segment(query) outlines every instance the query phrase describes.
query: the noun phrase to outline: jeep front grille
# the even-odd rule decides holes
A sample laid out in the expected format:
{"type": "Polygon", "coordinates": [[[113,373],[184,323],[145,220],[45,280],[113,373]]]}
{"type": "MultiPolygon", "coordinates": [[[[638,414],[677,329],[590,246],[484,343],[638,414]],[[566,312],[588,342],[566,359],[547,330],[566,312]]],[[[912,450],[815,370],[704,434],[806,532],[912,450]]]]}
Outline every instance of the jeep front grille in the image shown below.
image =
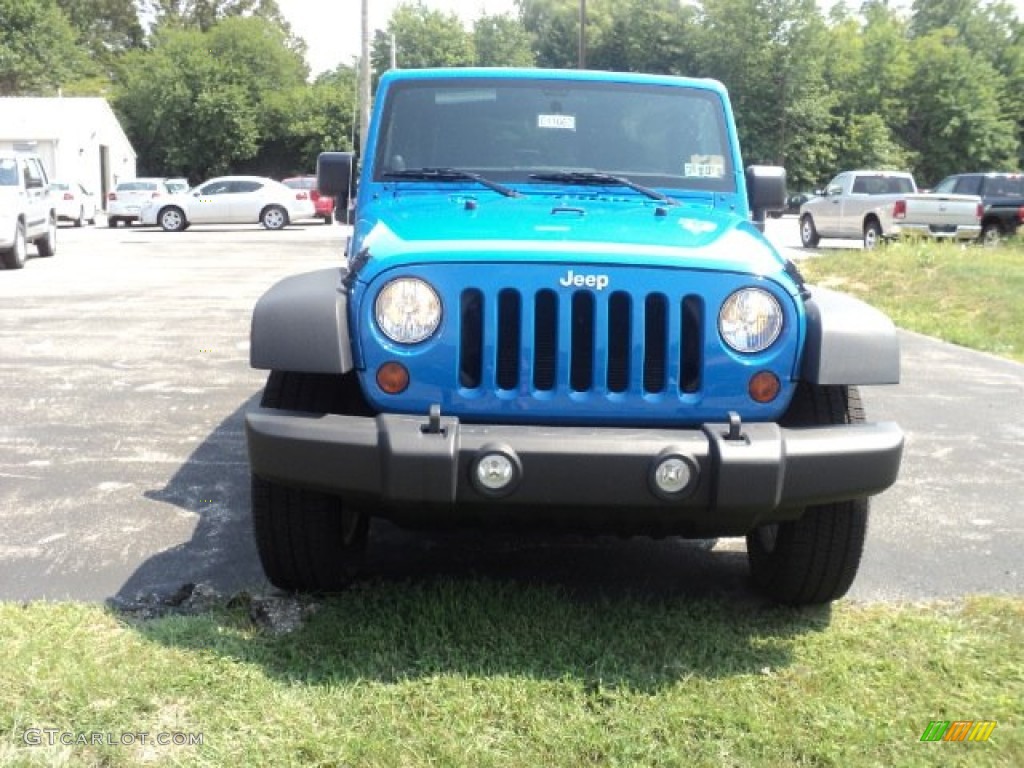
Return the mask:
{"type": "Polygon", "coordinates": [[[567,389],[572,392],[625,393],[695,393],[701,389],[704,311],[702,299],[692,294],[676,299],[657,292],[637,297],[622,290],[605,294],[584,289],[564,294],[546,288],[530,293],[509,287],[490,294],[474,287],[460,292],[459,385],[470,390],[491,386],[487,372],[493,371],[493,385],[497,390],[545,393],[567,389]]]}

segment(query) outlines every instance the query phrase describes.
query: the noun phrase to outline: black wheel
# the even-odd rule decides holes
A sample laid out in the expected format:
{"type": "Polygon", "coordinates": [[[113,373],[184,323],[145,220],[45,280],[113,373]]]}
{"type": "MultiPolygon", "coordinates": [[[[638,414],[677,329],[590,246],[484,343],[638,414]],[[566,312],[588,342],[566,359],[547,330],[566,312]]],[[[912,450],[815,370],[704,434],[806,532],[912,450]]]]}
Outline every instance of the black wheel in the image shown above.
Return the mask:
{"type": "Polygon", "coordinates": [[[800,220],[800,234],[803,247],[808,248],[815,248],[819,244],[820,238],[818,234],[812,218],[809,214],[804,214],[800,220]]]}
{"type": "Polygon", "coordinates": [[[42,237],[37,239],[35,242],[37,249],[38,255],[42,257],[51,257],[56,253],[57,233],[57,221],[55,216],[51,216],[48,221],[46,234],[42,237]]]}
{"type": "MultiPolygon", "coordinates": [[[[809,507],[798,520],[761,526],[747,535],[747,548],[752,577],[755,587],[777,602],[794,605],[822,604],[838,599],[847,592],[858,570],[866,536],[869,505],[867,498],[809,507]]],[[[859,394],[855,387],[813,385],[801,383],[782,425],[792,427],[864,422],[864,413],[859,394]]]]}
{"type": "Polygon", "coordinates": [[[19,269],[24,267],[27,256],[27,242],[25,229],[25,225],[19,221],[16,226],[13,244],[11,247],[0,252],[4,266],[9,269],[19,269]]]}
{"type": "Polygon", "coordinates": [[[999,245],[1003,236],[1002,229],[998,222],[988,222],[983,225],[982,231],[979,238],[982,244],[986,246],[993,247],[999,245]]]}
{"type": "Polygon", "coordinates": [[[883,236],[881,228],[877,220],[871,219],[865,223],[863,231],[863,245],[866,250],[871,250],[877,247],[883,243],[883,236]]]}
{"type": "MultiPolygon", "coordinates": [[[[269,580],[280,589],[319,592],[338,591],[348,585],[357,574],[363,560],[368,536],[369,515],[350,506],[337,496],[283,485],[253,475],[252,480],[252,508],[255,537],[261,562],[269,580]]],[[[260,404],[264,407],[319,413],[352,412],[354,398],[361,400],[354,377],[273,371],[270,375],[260,404]]]]}
{"type": "Polygon", "coordinates": [[[328,213],[323,216],[323,221],[325,225],[332,225],[334,222],[334,217],[332,213],[328,213]]]}
{"type": "Polygon", "coordinates": [[[73,223],[76,228],[81,228],[83,225],[85,220],[84,211],[84,207],[80,207],[78,218],[74,219],[73,223]]]}
{"type": "Polygon", "coordinates": [[[288,223],[288,215],[284,208],[275,205],[267,208],[261,213],[260,220],[261,224],[268,230],[278,230],[284,228],[288,223]]]}
{"type": "Polygon", "coordinates": [[[179,232],[184,230],[188,224],[184,213],[179,207],[171,206],[160,211],[158,215],[158,221],[162,229],[169,232],[179,232]]]}
{"type": "Polygon", "coordinates": [[[115,217],[108,217],[107,222],[107,226],[110,228],[116,228],[119,220],[115,217]]]}

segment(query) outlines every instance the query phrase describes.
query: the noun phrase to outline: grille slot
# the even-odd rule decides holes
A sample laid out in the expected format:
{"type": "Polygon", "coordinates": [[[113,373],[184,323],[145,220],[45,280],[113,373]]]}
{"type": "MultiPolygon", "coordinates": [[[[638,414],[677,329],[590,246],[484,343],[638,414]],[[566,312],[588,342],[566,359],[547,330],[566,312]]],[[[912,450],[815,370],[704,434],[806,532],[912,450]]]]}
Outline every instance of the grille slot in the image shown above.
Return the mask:
{"type": "Polygon", "coordinates": [[[514,288],[504,288],[492,294],[474,287],[460,292],[458,385],[469,390],[490,387],[506,391],[526,386],[537,392],[553,393],[562,390],[583,393],[598,390],[619,394],[632,392],[697,394],[702,386],[704,332],[704,306],[700,297],[691,295],[674,298],[658,293],[635,296],[623,290],[606,294],[582,289],[567,295],[547,288],[529,294],[514,288]]]}
{"type": "Polygon", "coordinates": [[[632,333],[631,304],[630,297],[627,293],[619,291],[611,294],[609,304],[608,336],[607,345],[608,354],[607,373],[607,386],[609,391],[618,393],[623,392],[628,388],[630,369],[630,352],[632,333]]]}
{"type": "Polygon", "coordinates": [[[666,388],[668,348],[668,318],[666,297],[659,294],[652,294],[646,297],[644,308],[644,353],[643,386],[645,392],[652,393],[662,392],[666,388]]]}
{"type": "Polygon", "coordinates": [[[483,320],[484,298],[482,292],[477,289],[470,289],[462,292],[460,301],[461,319],[459,373],[459,382],[461,387],[472,389],[478,388],[482,382],[483,360],[483,320]]]}
{"type": "Polygon", "coordinates": [[[533,379],[534,389],[541,391],[551,391],[555,387],[557,367],[558,333],[558,296],[553,290],[543,290],[536,293],[534,312],[534,360],[533,379]]]}
{"type": "Polygon", "coordinates": [[[681,354],[680,367],[680,387],[684,393],[694,393],[700,390],[702,381],[703,359],[703,303],[698,296],[686,296],[682,302],[682,337],[680,347],[681,354]]]}
{"type": "Polygon", "coordinates": [[[570,386],[573,391],[582,392],[590,390],[593,385],[595,302],[593,294],[587,292],[579,291],[573,294],[571,302],[572,310],[570,374],[570,386]]]}
{"type": "Polygon", "coordinates": [[[497,352],[498,356],[496,381],[499,388],[508,390],[517,388],[519,377],[520,345],[521,331],[521,302],[519,292],[513,289],[503,289],[498,296],[498,337],[497,352]]]}

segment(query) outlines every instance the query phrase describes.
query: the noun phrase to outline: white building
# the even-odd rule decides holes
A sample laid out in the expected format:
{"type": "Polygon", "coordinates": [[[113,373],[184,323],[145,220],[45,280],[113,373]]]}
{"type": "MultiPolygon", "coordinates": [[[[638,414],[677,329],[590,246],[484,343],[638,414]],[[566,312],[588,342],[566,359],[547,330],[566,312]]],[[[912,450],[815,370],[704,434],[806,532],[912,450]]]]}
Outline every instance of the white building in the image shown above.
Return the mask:
{"type": "Polygon", "coordinates": [[[101,195],[103,201],[119,179],[131,178],[136,175],[136,153],[106,99],[89,97],[22,98],[0,97],[0,148],[34,152],[40,155],[51,179],[80,183],[89,190],[101,195]]]}

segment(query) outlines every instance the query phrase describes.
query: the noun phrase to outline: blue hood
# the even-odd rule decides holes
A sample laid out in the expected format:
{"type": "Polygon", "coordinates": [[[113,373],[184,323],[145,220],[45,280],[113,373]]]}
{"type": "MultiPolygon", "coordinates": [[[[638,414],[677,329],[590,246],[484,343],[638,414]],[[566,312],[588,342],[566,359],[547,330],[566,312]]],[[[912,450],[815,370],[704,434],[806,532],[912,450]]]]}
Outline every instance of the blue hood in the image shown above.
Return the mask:
{"type": "Polygon", "coordinates": [[[624,264],[662,266],[669,262],[679,268],[722,270],[764,276],[778,275],[786,263],[751,222],[717,206],[711,193],[686,198],[681,205],[669,206],[637,195],[535,194],[519,197],[463,193],[448,194],[405,192],[374,201],[361,209],[362,219],[356,224],[352,254],[365,250],[370,258],[360,276],[367,282],[382,270],[428,262],[549,262],[553,260],[595,264],[624,264]]]}

